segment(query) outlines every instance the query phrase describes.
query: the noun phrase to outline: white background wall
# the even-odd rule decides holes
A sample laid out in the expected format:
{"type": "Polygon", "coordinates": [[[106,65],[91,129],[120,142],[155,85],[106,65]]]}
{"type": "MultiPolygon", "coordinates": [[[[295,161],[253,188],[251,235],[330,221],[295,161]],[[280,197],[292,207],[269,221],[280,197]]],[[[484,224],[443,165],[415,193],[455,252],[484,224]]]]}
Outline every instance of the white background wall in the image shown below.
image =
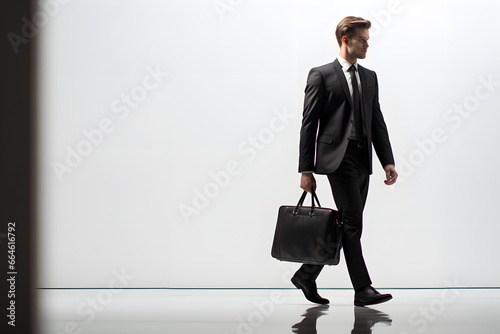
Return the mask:
{"type": "MultiPolygon", "coordinates": [[[[378,73],[381,105],[388,125],[400,179],[392,188],[383,184],[384,175],[376,159],[365,213],[364,254],[376,287],[439,287],[451,282],[462,286],[499,286],[500,280],[498,265],[500,225],[498,219],[499,160],[500,46],[500,2],[487,0],[464,1],[424,0],[375,1],[277,0],[167,0],[76,0],[39,9],[49,17],[38,34],[39,52],[39,283],[39,287],[106,287],[116,270],[129,274],[129,287],[291,287],[288,278],[299,265],[277,261],[269,256],[278,206],[296,203],[301,193],[297,171],[298,145],[304,86],[309,68],[333,61],[339,50],[333,33],[338,22],[347,15],[358,15],[373,21],[368,58],[359,62],[378,73]]],[[[323,287],[351,287],[343,259],[339,267],[325,268],[317,283],[323,287]]],[[[334,207],[327,179],[319,176],[319,194],[323,206],[334,207]]]]}

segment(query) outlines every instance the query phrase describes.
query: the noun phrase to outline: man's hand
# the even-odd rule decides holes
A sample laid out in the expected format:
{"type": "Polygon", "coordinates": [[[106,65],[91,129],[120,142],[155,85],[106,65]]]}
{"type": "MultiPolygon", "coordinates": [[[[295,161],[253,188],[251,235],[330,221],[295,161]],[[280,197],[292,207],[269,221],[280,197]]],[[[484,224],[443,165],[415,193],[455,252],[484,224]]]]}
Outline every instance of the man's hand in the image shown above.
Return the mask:
{"type": "Polygon", "coordinates": [[[395,166],[391,164],[384,167],[384,168],[386,175],[386,180],[384,180],[384,183],[389,186],[395,183],[398,177],[398,173],[396,171],[395,166]]]}
{"type": "Polygon", "coordinates": [[[310,193],[311,193],[312,190],[316,191],[316,181],[313,174],[311,173],[302,173],[300,183],[300,187],[304,190],[310,193]]]}

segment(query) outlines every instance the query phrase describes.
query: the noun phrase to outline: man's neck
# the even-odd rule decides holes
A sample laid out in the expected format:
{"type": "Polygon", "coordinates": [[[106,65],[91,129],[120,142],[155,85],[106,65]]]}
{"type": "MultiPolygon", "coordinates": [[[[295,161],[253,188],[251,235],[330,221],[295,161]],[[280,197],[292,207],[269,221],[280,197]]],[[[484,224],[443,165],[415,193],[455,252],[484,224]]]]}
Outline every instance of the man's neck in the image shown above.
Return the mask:
{"type": "Polygon", "coordinates": [[[341,49],[339,55],[341,57],[347,61],[352,65],[353,64],[357,61],[357,58],[350,55],[344,50],[341,49]]]}

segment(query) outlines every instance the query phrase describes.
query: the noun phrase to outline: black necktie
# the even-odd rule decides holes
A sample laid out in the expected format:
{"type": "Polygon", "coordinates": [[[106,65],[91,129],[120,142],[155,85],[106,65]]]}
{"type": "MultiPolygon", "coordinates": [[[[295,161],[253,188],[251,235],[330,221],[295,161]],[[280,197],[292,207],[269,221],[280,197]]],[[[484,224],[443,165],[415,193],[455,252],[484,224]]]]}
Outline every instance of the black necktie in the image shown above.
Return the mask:
{"type": "Polygon", "coordinates": [[[356,134],[356,140],[362,142],[364,141],[363,130],[363,124],[361,107],[361,102],[356,74],[356,68],[353,64],[348,70],[351,75],[351,80],[353,92],[353,100],[354,122],[356,134]]]}

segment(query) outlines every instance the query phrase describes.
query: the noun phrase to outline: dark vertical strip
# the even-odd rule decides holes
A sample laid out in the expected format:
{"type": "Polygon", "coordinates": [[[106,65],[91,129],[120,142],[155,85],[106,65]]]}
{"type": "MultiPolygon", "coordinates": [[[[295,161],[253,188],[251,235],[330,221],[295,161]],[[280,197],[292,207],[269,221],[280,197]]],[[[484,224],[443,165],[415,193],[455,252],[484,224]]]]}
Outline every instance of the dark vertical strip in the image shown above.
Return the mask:
{"type": "Polygon", "coordinates": [[[23,29],[24,20],[31,20],[33,11],[29,0],[5,0],[0,2],[1,47],[0,78],[0,158],[1,169],[0,198],[0,322],[1,333],[19,333],[26,334],[33,333],[36,328],[35,309],[36,309],[34,288],[36,271],[34,257],[34,226],[36,217],[35,202],[35,160],[35,115],[34,86],[35,36],[28,28],[23,29]]]}
{"type": "MultiPolygon", "coordinates": [[[[39,113],[38,108],[38,67],[37,69],[39,51],[38,48],[38,39],[35,37],[30,45],[29,54],[29,64],[30,68],[28,81],[29,85],[29,122],[30,140],[29,145],[30,157],[30,170],[28,171],[30,176],[29,204],[30,208],[29,227],[29,235],[30,245],[28,249],[30,278],[27,283],[30,288],[30,295],[27,297],[30,302],[29,309],[29,314],[30,324],[27,329],[30,334],[42,333],[39,327],[37,291],[38,283],[37,250],[37,245],[38,235],[37,231],[38,225],[38,181],[37,177],[38,173],[38,141],[38,117],[39,113]]],[[[32,14],[36,12],[38,1],[29,0],[27,2],[29,6],[29,12],[32,14]]]]}

